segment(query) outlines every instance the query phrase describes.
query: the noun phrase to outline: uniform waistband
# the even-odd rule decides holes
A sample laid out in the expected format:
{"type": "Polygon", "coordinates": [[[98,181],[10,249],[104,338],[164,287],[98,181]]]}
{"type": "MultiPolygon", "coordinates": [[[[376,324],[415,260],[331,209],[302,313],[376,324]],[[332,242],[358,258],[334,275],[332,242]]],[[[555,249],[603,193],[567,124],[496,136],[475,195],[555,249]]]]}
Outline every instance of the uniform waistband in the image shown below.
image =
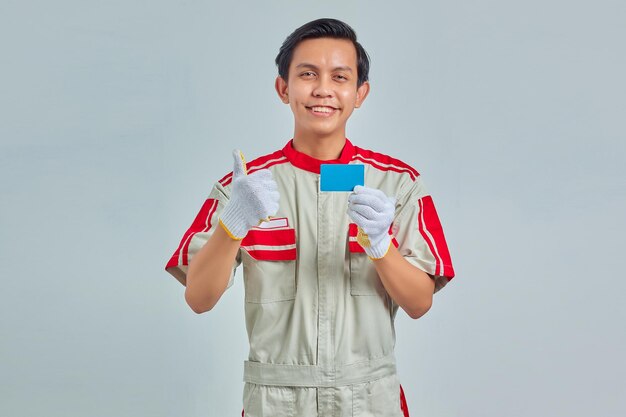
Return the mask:
{"type": "Polygon", "coordinates": [[[318,365],[278,364],[272,364],[248,361],[244,361],[244,376],[243,381],[264,385],[310,387],[334,387],[354,384],[376,380],[396,373],[395,355],[391,354],[387,356],[331,368],[323,367],[318,365]]]}

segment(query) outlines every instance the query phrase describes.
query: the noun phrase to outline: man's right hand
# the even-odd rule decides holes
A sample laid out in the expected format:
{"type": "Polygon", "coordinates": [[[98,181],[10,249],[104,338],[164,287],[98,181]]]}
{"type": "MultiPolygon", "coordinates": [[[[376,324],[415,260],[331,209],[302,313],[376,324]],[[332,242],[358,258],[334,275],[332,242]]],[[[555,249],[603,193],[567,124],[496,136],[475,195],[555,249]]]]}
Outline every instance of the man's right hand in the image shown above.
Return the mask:
{"type": "Polygon", "coordinates": [[[220,224],[231,238],[237,240],[243,239],[251,228],[267,220],[278,211],[280,197],[277,184],[274,180],[270,169],[261,169],[248,176],[244,157],[240,150],[234,150],[232,154],[234,159],[233,176],[230,199],[219,218],[220,224]]]}

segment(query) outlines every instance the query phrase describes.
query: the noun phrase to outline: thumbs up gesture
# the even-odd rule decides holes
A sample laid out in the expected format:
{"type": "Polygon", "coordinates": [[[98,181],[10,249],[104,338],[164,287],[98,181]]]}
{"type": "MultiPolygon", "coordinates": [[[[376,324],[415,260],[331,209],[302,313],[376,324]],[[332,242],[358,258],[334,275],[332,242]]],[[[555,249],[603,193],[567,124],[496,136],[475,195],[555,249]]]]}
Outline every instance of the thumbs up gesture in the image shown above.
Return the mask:
{"type": "Polygon", "coordinates": [[[274,215],[278,210],[280,197],[277,184],[274,180],[270,169],[259,169],[248,176],[245,160],[241,151],[236,149],[232,153],[234,161],[233,176],[230,199],[219,218],[221,225],[232,239],[241,240],[246,236],[250,228],[257,226],[263,221],[269,220],[269,216],[274,215]]]}

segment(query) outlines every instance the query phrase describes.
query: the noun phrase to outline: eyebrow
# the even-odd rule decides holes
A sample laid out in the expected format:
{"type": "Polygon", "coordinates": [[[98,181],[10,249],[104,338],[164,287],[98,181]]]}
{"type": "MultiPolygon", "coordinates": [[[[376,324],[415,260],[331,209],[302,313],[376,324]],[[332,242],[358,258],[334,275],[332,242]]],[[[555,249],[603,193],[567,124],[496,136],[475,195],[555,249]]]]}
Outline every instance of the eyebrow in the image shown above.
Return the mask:
{"type": "MultiPolygon", "coordinates": [[[[297,65],[296,66],[295,68],[305,67],[309,67],[314,69],[316,70],[320,69],[318,67],[312,64],[308,63],[301,63],[297,65]]],[[[352,68],[351,68],[348,66],[338,66],[333,69],[333,71],[339,70],[343,70],[347,71],[352,72],[352,68]]]]}

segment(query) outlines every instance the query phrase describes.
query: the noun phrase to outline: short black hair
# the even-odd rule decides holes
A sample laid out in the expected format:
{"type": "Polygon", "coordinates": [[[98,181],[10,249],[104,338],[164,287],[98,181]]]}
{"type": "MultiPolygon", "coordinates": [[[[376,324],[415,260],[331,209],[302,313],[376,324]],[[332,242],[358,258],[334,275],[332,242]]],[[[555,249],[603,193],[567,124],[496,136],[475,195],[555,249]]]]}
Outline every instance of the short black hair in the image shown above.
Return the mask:
{"type": "Polygon", "coordinates": [[[357,60],[357,88],[369,79],[369,67],[370,63],[368,54],[363,47],[357,40],[356,32],[347,24],[339,20],[331,18],[321,18],[305,24],[298,28],[287,37],[283,43],[275,60],[278,69],[278,73],[287,83],[288,79],[289,69],[295,47],[302,41],[306,39],[323,38],[325,37],[350,40],[353,44],[356,50],[357,60]]]}

